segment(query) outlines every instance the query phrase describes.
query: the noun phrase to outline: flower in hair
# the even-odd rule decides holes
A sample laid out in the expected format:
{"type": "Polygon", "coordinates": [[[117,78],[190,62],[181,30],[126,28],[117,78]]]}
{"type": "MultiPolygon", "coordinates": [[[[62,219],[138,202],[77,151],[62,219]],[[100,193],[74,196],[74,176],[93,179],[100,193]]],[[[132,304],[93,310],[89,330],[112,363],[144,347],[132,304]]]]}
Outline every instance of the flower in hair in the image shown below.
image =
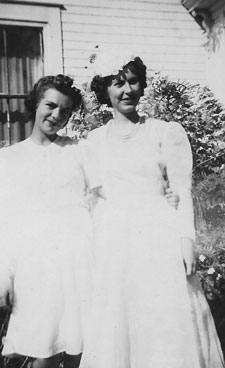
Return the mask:
{"type": "Polygon", "coordinates": [[[94,68],[94,74],[103,77],[119,74],[117,73],[122,70],[124,66],[126,66],[129,62],[134,60],[137,55],[132,51],[126,48],[118,47],[113,47],[109,48],[103,48],[105,49],[98,48],[95,53],[90,56],[90,63],[92,63],[94,68]]]}

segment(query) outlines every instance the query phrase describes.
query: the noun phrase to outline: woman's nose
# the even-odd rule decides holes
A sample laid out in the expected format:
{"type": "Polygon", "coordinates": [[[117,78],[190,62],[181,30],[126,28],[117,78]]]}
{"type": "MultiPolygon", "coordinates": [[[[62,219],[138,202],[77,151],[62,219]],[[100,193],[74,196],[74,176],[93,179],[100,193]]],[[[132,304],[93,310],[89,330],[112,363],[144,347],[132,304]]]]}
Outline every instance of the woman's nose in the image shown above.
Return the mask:
{"type": "Polygon", "coordinates": [[[60,109],[59,108],[55,108],[52,112],[51,116],[52,114],[52,116],[55,120],[59,119],[60,115],[60,109]]]}
{"type": "Polygon", "coordinates": [[[127,82],[126,81],[125,88],[126,93],[128,93],[132,92],[132,90],[131,85],[127,82]]]}

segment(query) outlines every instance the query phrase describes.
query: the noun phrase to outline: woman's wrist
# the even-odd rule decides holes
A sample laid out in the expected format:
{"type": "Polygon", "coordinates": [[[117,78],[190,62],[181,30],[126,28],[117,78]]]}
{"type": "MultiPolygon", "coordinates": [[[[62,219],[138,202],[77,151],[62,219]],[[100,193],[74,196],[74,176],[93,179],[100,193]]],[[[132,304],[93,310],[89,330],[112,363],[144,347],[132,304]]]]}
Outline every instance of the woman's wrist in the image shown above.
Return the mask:
{"type": "Polygon", "coordinates": [[[185,236],[184,236],[182,237],[181,238],[181,245],[186,246],[193,246],[195,249],[195,242],[193,238],[185,236]]]}
{"type": "Polygon", "coordinates": [[[193,239],[186,237],[182,237],[181,240],[181,248],[182,256],[186,274],[188,276],[193,276],[196,272],[196,258],[195,243],[193,239]]]}

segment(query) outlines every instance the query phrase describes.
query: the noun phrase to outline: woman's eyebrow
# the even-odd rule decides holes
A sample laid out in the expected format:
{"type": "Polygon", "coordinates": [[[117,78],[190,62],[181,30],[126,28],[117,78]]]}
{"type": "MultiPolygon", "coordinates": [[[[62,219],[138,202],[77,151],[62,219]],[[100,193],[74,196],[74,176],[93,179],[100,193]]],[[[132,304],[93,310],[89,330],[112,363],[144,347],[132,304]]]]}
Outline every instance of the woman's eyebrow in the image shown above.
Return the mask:
{"type": "Polygon", "coordinates": [[[48,100],[46,100],[46,103],[50,103],[51,104],[57,105],[54,101],[48,100]]]}

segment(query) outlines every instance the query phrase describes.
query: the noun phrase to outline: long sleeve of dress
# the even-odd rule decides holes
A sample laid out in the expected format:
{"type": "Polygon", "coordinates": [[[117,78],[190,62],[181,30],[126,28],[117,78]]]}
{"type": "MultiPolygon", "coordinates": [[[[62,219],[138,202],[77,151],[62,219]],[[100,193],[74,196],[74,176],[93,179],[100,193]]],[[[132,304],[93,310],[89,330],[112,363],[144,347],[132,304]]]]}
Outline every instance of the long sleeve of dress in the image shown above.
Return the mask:
{"type": "Polygon", "coordinates": [[[9,278],[12,278],[14,274],[15,262],[15,254],[13,254],[13,245],[10,239],[12,233],[14,229],[12,228],[11,215],[13,212],[13,196],[11,192],[11,186],[10,177],[7,170],[7,160],[3,159],[0,159],[0,232],[1,236],[0,241],[0,282],[7,282],[9,278]]]}
{"type": "Polygon", "coordinates": [[[180,197],[180,201],[178,207],[178,218],[180,229],[180,233],[181,237],[188,237],[194,239],[195,237],[193,206],[191,191],[192,181],[192,154],[191,147],[184,128],[178,123],[171,122],[168,123],[162,144],[162,150],[170,187],[174,190],[177,191],[180,197]]]}

